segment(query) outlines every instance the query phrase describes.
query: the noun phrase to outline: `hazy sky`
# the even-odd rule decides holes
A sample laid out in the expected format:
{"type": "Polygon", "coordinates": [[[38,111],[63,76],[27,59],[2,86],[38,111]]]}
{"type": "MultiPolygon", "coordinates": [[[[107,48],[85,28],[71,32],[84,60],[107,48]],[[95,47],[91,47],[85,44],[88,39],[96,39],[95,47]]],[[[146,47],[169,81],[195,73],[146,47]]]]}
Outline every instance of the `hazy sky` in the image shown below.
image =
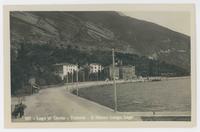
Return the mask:
{"type": "Polygon", "coordinates": [[[155,23],[168,28],[173,30],[190,36],[190,16],[189,12],[121,12],[125,15],[139,19],[155,23]]]}

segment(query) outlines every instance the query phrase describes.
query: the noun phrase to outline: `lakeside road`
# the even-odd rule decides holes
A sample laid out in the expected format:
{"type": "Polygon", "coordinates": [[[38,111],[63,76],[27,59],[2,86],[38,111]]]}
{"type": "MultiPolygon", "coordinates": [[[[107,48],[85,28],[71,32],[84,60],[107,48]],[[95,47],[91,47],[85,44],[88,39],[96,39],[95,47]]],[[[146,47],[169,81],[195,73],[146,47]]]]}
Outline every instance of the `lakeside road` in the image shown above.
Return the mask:
{"type": "MultiPolygon", "coordinates": [[[[23,102],[27,107],[25,110],[25,114],[24,118],[20,119],[13,119],[13,121],[35,121],[39,122],[52,121],[120,121],[140,121],[142,120],[142,116],[164,116],[168,115],[173,116],[189,116],[191,112],[172,112],[164,113],[162,112],[155,115],[151,112],[115,112],[111,109],[109,108],[94,102],[77,96],[70,93],[70,89],[75,89],[78,85],[78,88],[82,88],[100,85],[110,84],[113,82],[98,81],[100,82],[85,82],[76,84],[76,83],[70,85],[58,86],[50,87],[52,88],[41,89],[39,93],[28,96],[25,97],[23,102]]],[[[16,98],[12,98],[12,104],[16,104],[17,100],[16,98]]]]}
{"type": "Polygon", "coordinates": [[[60,86],[62,87],[54,87],[40,90],[39,94],[35,94],[30,96],[26,96],[23,102],[24,103],[25,103],[27,107],[25,110],[25,115],[23,119],[13,119],[13,121],[47,121],[46,117],[50,117],[53,119],[48,121],[89,121],[93,120],[97,121],[112,120],[131,120],[129,121],[137,120],[137,121],[141,120],[140,117],[134,116],[125,117],[130,119],[124,119],[124,114],[122,113],[116,113],[111,109],[88,100],[82,98],[72,94],[67,91],[65,86],[60,86]]]}

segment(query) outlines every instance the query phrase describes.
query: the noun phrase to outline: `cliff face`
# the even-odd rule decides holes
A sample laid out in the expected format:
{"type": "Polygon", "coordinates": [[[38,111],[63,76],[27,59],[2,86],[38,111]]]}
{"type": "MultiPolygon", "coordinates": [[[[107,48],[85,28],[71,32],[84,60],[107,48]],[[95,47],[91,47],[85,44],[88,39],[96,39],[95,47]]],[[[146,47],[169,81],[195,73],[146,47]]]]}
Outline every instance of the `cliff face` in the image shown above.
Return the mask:
{"type": "Polygon", "coordinates": [[[57,47],[63,47],[72,46],[88,52],[94,49],[105,50],[109,50],[114,47],[116,49],[120,52],[127,53],[131,53],[136,54],[142,56],[146,56],[153,59],[158,59],[166,62],[189,70],[190,66],[190,37],[173,31],[155,24],[148,22],[139,20],[125,16],[123,16],[116,12],[11,12],[10,17],[11,43],[11,47],[15,49],[19,48],[18,43],[24,41],[29,43],[43,45],[41,44],[46,44],[50,46],[57,47]]]}

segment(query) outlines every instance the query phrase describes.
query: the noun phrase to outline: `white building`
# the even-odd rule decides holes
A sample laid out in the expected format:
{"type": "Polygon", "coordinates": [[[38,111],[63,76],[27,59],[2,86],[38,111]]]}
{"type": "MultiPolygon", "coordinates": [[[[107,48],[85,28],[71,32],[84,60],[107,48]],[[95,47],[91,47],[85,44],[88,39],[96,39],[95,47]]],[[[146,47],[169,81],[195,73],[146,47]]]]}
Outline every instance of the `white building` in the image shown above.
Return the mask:
{"type": "Polygon", "coordinates": [[[63,80],[65,76],[72,73],[73,75],[75,71],[76,73],[78,70],[78,65],[66,63],[57,63],[59,64],[55,64],[55,70],[56,74],[58,74],[62,79],[63,80]]]}
{"type": "Polygon", "coordinates": [[[103,67],[99,64],[95,63],[92,63],[89,65],[90,73],[97,73],[98,71],[102,71],[103,67]]]}

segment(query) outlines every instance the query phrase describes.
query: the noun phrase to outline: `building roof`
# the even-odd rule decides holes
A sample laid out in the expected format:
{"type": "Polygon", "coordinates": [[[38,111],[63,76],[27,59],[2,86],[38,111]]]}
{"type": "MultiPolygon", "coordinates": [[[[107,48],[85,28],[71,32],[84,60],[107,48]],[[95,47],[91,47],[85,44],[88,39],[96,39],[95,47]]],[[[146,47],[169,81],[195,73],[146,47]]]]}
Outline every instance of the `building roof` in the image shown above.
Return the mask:
{"type": "Polygon", "coordinates": [[[131,65],[127,65],[125,66],[120,66],[120,68],[125,68],[134,67],[136,66],[131,65]]]}
{"type": "MultiPolygon", "coordinates": [[[[115,68],[125,68],[136,67],[132,65],[125,65],[121,66],[115,65],[115,68]]],[[[113,65],[111,64],[106,66],[104,67],[106,68],[113,67],[113,65]]]]}
{"type": "Polygon", "coordinates": [[[91,63],[88,65],[100,65],[102,64],[95,63],[91,63]]]}
{"type": "MultiPolygon", "coordinates": [[[[103,68],[113,68],[113,67],[112,63],[111,65],[108,65],[103,68]]],[[[119,68],[119,66],[115,66],[115,68],[119,68]]]]}
{"type": "Polygon", "coordinates": [[[55,63],[57,64],[53,64],[57,66],[64,65],[75,66],[79,66],[76,64],[64,63],[55,63]]]}

